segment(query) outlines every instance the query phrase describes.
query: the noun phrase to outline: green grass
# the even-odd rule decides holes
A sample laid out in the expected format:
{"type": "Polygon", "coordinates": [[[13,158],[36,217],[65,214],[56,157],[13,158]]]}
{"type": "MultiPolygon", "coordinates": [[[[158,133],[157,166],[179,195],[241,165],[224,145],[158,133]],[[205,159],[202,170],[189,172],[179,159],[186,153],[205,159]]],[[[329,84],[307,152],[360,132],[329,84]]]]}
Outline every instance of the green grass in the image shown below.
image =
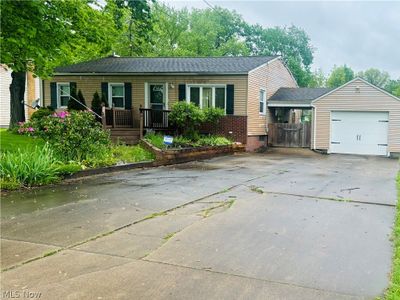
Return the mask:
{"type": "Polygon", "coordinates": [[[27,149],[32,150],[37,146],[44,146],[44,141],[38,138],[35,138],[27,136],[16,134],[11,132],[6,129],[0,129],[0,150],[1,152],[12,151],[16,151],[18,148],[22,150],[27,149]]]}
{"type": "Polygon", "coordinates": [[[393,262],[391,278],[388,290],[386,291],[384,299],[387,300],[393,300],[400,299],[400,171],[397,177],[397,201],[396,214],[396,218],[394,226],[393,235],[394,251],[393,262]]]}
{"type": "Polygon", "coordinates": [[[112,150],[113,156],[117,162],[130,163],[145,161],[154,160],[154,154],[146,150],[140,146],[131,146],[121,145],[117,145],[112,148],[112,150]]]}
{"type": "Polygon", "coordinates": [[[154,146],[160,149],[162,149],[166,148],[166,147],[163,141],[163,136],[159,134],[152,133],[150,134],[145,134],[147,135],[143,138],[147,141],[154,146]]]}

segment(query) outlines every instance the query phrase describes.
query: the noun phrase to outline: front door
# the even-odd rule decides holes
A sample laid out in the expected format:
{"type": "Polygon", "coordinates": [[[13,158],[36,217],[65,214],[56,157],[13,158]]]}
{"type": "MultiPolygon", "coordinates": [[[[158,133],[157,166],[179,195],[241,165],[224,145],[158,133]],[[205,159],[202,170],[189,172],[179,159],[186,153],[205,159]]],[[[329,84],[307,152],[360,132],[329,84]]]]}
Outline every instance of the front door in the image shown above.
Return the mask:
{"type": "Polygon", "coordinates": [[[163,114],[162,110],[166,109],[165,104],[165,86],[166,85],[157,83],[158,84],[149,84],[149,91],[150,89],[149,96],[149,108],[151,108],[152,109],[151,114],[151,119],[154,127],[158,124],[162,124],[163,122],[163,114]]]}
{"type": "Polygon", "coordinates": [[[149,84],[150,94],[149,104],[149,108],[156,110],[161,110],[165,109],[165,91],[164,84],[149,84]]]}

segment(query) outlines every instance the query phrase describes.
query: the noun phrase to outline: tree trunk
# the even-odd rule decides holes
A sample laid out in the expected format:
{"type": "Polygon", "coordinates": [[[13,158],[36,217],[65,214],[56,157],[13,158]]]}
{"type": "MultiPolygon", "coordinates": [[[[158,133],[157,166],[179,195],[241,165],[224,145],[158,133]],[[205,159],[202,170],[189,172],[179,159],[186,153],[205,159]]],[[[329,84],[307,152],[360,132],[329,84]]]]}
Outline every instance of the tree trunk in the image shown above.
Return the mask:
{"type": "Polygon", "coordinates": [[[19,122],[25,122],[25,113],[24,98],[25,92],[26,76],[26,72],[15,72],[13,71],[11,75],[12,77],[12,81],[10,85],[10,128],[14,127],[19,122]]]}

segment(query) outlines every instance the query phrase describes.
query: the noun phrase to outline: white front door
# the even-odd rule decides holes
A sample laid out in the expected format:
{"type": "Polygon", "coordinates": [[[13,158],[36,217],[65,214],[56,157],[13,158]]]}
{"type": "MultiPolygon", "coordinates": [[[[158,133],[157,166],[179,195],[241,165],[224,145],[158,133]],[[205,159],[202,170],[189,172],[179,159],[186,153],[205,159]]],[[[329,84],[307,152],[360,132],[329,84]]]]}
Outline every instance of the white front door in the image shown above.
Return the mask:
{"type": "Polygon", "coordinates": [[[388,130],[389,114],[386,112],[361,112],[357,111],[353,112],[345,111],[331,111],[331,123],[330,152],[333,153],[358,154],[371,155],[387,155],[388,147],[388,130]]]}

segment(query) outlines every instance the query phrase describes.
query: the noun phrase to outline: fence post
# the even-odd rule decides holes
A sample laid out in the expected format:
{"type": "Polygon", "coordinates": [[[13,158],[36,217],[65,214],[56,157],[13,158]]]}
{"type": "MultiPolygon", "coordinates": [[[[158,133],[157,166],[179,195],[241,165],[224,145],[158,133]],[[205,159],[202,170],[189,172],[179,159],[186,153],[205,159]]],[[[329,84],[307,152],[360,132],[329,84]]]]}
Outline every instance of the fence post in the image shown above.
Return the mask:
{"type": "Polygon", "coordinates": [[[112,127],[115,128],[116,128],[116,112],[114,107],[111,108],[112,111],[113,123],[112,127]]]}
{"type": "Polygon", "coordinates": [[[140,108],[140,129],[139,127],[140,133],[140,139],[144,138],[143,137],[143,120],[144,122],[143,117],[143,112],[140,108]]]}

